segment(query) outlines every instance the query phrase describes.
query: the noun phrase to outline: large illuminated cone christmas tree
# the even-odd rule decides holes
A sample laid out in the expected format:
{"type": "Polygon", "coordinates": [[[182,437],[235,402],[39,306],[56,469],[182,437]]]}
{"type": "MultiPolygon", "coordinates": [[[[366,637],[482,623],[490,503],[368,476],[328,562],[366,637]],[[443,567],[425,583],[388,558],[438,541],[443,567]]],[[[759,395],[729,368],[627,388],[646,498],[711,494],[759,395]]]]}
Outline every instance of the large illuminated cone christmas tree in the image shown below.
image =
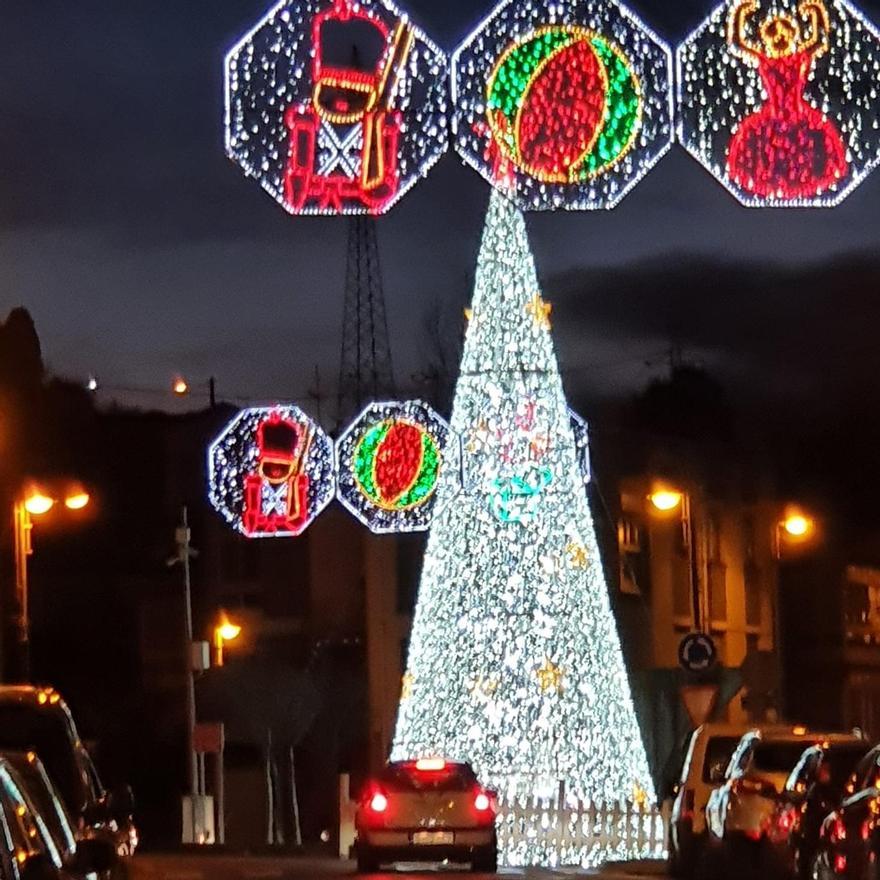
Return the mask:
{"type": "MultiPolygon", "coordinates": [[[[506,804],[556,797],[562,783],[567,798],[588,802],[599,811],[652,805],[654,792],[611,606],[550,331],[549,307],[541,297],[523,216],[502,193],[492,193],[478,265],[474,296],[452,415],[452,427],[463,439],[465,489],[446,505],[441,493],[454,492],[454,485],[440,483],[440,510],[431,529],[422,575],[392,755],[395,760],[434,754],[472,762],[483,783],[498,791],[506,804]]],[[[503,845],[502,859],[509,864],[540,863],[643,855],[639,852],[558,853],[549,840],[503,845]]]]}

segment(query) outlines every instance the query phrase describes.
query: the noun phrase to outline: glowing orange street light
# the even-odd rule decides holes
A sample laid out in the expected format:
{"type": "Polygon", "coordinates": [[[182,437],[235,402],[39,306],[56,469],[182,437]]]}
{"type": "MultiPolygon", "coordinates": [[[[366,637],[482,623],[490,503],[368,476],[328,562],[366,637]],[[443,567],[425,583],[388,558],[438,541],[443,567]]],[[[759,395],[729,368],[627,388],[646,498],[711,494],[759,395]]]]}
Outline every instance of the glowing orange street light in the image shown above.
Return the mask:
{"type": "Polygon", "coordinates": [[[72,511],[76,511],[84,509],[90,502],[90,495],[84,491],[79,491],[65,497],[65,506],[72,511]]]}
{"type": "Polygon", "coordinates": [[[221,611],[220,622],[215,628],[214,633],[215,661],[215,665],[221,668],[224,664],[224,647],[226,642],[230,642],[235,640],[242,634],[242,627],[229,620],[225,613],[221,611]]]}
{"type": "Polygon", "coordinates": [[[36,516],[40,516],[49,512],[55,505],[55,499],[45,494],[39,488],[32,488],[28,493],[23,502],[25,510],[29,514],[36,516]]]}
{"type": "Polygon", "coordinates": [[[813,522],[802,514],[791,514],[782,522],[782,526],[788,535],[794,538],[804,538],[810,533],[813,527],[813,522]]]}
{"type": "Polygon", "coordinates": [[[683,500],[683,493],[679,491],[670,489],[658,489],[648,496],[654,508],[661,512],[669,512],[679,507],[683,500]]]}
{"type": "Polygon", "coordinates": [[[188,384],[184,378],[178,376],[174,381],[172,389],[175,394],[179,396],[184,396],[188,394],[190,389],[188,384]]]}
{"type": "Polygon", "coordinates": [[[781,560],[784,546],[802,549],[816,537],[817,525],[815,520],[801,509],[790,505],[784,512],[782,518],[777,522],[775,534],[776,538],[775,544],[776,558],[781,560]]]}

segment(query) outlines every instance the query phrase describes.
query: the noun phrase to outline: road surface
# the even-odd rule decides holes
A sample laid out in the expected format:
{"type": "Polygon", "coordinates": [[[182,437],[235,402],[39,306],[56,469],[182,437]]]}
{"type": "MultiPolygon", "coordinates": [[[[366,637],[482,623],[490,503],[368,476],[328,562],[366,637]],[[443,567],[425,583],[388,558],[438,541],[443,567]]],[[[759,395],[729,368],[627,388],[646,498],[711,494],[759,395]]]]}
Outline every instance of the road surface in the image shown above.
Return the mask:
{"type": "MultiPolygon", "coordinates": [[[[145,855],[134,859],[130,880],[338,880],[357,877],[352,863],[312,858],[275,858],[198,855],[145,855]]],[[[579,877],[592,877],[604,880],[663,880],[664,875],[659,865],[646,863],[604,869],[600,872],[571,869],[509,869],[500,871],[498,875],[480,875],[455,871],[424,870],[417,872],[402,870],[370,875],[371,880],[454,880],[459,877],[463,880],[568,880],[579,877]]]]}

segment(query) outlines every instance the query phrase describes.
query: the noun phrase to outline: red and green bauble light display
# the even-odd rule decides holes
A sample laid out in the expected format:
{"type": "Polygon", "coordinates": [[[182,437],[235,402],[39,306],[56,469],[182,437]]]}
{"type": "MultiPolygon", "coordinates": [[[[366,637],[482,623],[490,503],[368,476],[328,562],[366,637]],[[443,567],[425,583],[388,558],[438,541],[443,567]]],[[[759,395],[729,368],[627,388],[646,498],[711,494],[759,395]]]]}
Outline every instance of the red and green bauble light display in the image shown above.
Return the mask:
{"type": "Polygon", "coordinates": [[[438,503],[438,488],[442,479],[452,490],[442,492],[444,499],[452,498],[460,486],[461,452],[459,439],[451,433],[445,421],[426,403],[416,401],[371,403],[338,440],[336,446],[337,493],[340,501],[352,514],[375,533],[410,532],[428,530],[438,503]]]}
{"type": "Polygon", "coordinates": [[[355,455],[354,468],[358,485],[363,493],[378,506],[388,510],[404,510],[423,503],[434,493],[439,475],[440,452],[434,439],[423,426],[393,419],[381,422],[368,430],[358,444],[355,455]]]}
{"type": "Polygon", "coordinates": [[[487,85],[487,117],[496,145],[510,162],[536,179],[549,183],[567,184],[590,179],[617,163],[630,150],[639,128],[642,105],[640,84],[629,58],[608,39],[583,27],[571,25],[545,26],[509,47],[499,60],[487,85]]]}

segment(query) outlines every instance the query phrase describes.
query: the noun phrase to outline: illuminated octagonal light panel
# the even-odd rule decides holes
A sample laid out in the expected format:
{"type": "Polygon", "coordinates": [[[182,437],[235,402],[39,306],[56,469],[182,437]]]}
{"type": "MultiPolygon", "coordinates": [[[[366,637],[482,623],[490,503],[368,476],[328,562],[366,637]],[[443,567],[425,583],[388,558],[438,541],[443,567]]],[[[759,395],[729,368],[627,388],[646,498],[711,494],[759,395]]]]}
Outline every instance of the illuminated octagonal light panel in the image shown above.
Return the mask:
{"type": "Polygon", "coordinates": [[[368,406],[339,439],[336,446],[338,493],[339,500],[352,514],[375,533],[427,531],[440,503],[448,503],[455,495],[460,483],[461,456],[458,441],[444,420],[428,405],[420,401],[374,403],[368,406]],[[443,492],[437,492],[442,478],[443,492]]]}
{"type": "Polygon", "coordinates": [[[818,207],[838,205],[864,178],[880,159],[878,80],[880,76],[880,32],[852,5],[844,0],[733,0],[718,6],[678,49],[678,136],[684,147],[744,205],[758,207],[818,207]]]}
{"type": "Polygon", "coordinates": [[[448,58],[395,4],[384,0],[283,0],[231,49],[225,61],[227,154],[291,214],[382,214],[390,208],[442,157],[448,147],[448,58]]]}
{"type": "Polygon", "coordinates": [[[208,465],[210,501],[219,514],[234,528],[248,538],[291,537],[301,534],[330,502],[335,494],[333,442],[312,419],[295,405],[244,409],[234,418],[210,447],[208,465]]]}
{"type": "Polygon", "coordinates": [[[509,189],[521,210],[594,209],[614,207],[669,148],[672,138],[672,54],[670,48],[624,5],[614,0],[563,0],[547,3],[530,0],[504,0],[457,49],[452,60],[454,144],[464,161],[491,182],[509,189]]]}

